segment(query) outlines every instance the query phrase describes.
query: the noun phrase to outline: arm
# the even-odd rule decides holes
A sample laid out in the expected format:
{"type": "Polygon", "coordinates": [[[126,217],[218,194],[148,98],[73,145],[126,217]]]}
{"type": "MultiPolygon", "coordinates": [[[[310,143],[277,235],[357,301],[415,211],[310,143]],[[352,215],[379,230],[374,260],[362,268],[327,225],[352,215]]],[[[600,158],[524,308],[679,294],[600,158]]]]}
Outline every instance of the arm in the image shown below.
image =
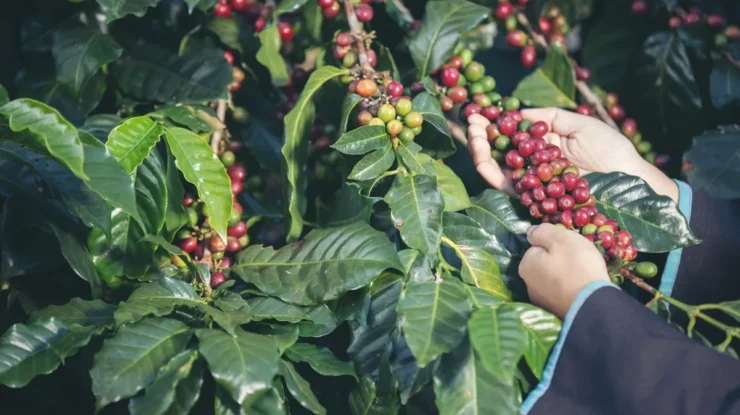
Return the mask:
{"type": "Polygon", "coordinates": [[[723,414],[740,413],[740,363],[689,339],[611,284],[599,281],[590,284],[582,290],[566,315],[562,332],[548,363],[542,381],[521,406],[521,414],[569,414],[723,414]]]}

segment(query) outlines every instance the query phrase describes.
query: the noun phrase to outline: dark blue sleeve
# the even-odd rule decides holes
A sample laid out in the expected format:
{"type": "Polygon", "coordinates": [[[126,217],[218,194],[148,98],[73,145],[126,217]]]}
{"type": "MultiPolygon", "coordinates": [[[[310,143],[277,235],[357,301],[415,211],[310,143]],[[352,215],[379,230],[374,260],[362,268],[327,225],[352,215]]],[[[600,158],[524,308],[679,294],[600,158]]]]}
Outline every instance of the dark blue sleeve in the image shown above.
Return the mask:
{"type": "Polygon", "coordinates": [[[599,282],[587,287],[566,317],[561,335],[551,355],[542,380],[521,406],[522,415],[639,414],[669,414],[673,415],[706,414],[740,414],[740,362],[695,342],[664,321],[631,297],[614,286],[599,282]]]}

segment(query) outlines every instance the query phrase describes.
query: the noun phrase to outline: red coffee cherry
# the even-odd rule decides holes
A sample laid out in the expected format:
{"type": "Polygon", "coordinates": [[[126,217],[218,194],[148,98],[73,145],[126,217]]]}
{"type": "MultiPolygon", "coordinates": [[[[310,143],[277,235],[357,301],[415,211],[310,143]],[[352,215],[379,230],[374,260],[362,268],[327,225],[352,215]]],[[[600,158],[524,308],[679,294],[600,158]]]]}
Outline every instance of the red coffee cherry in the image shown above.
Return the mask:
{"type": "Polygon", "coordinates": [[[587,180],[585,178],[581,177],[579,178],[578,179],[576,185],[577,188],[584,188],[588,190],[589,188],[589,184],[587,180]]]}
{"type": "Polygon", "coordinates": [[[727,38],[731,40],[740,40],[740,30],[739,26],[731,25],[726,28],[724,33],[727,38]]]}
{"type": "Polygon", "coordinates": [[[494,105],[491,105],[486,107],[481,110],[480,114],[487,118],[490,121],[494,121],[498,119],[500,115],[500,111],[498,107],[494,105]]]}
{"type": "Polygon", "coordinates": [[[701,17],[699,13],[695,11],[691,11],[685,16],[684,21],[687,25],[692,25],[697,24],[701,21],[701,17]]]}
{"type": "Polygon", "coordinates": [[[463,115],[463,118],[466,119],[472,115],[477,114],[481,112],[481,106],[475,103],[469,103],[469,104],[464,107],[463,107],[462,111],[463,115]]]}
{"type": "Polygon", "coordinates": [[[536,219],[544,217],[543,216],[543,214],[541,210],[540,202],[534,202],[529,208],[530,216],[531,216],[536,219]]]}
{"type": "Polygon", "coordinates": [[[341,6],[338,1],[334,1],[327,7],[323,8],[322,13],[323,17],[327,19],[332,19],[339,15],[341,11],[341,6]]]}
{"type": "Polygon", "coordinates": [[[672,16],[669,20],[669,27],[674,30],[678,28],[681,24],[682,23],[680,17],[676,16],[672,16]]]}
{"type": "Polygon", "coordinates": [[[351,41],[352,41],[351,37],[348,33],[342,32],[337,35],[335,42],[338,46],[342,47],[346,47],[351,45],[351,41]]]}
{"type": "Polygon", "coordinates": [[[532,174],[527,174],[522,178],[521,182],[525,189],[533,189],[541,185],[541,183],[538,177],[532,174]]]}
{"type": "Polygon", "coordinates": [[[318,0],[318,5],[322,8],[328,8],[332,6],[334,4],[335,0],[318,0]]]}
{"type": "Polygon", "coordinates": [[[526,191],[521,194],[520,199],[521,197],[521,203],[526,207],[528,207],[532,205],[535,201],[533,195],[531,191],[526,191]]]}
{"type": "Polygon", "coordinates": [[[605,249],[607,249],[615,245],[615,239],[614,234],[613,234],[609,232],[599,232],[597,235],[597,239],[601,242],[601,246],[605,249]]]}
{"type": "Polygon", "coordinates": [[[286,42],[292,40],[294,33],[294,32],[292,27],[293,26],[286,22],[282,22],[278,24],[278,29],[281,40],[282,40],[286,42]]]}
{"type": "MultiPolygon", "coordinates": [[[[531,161],[533,165],[547,164],[550,168],[551,167],[553,166],[549,166],[550,159],[549,154],[546,150],[538,150],[540,151],[535,151],[535,153],[530,157],[530,161],[531,161]]],[[[535,149],[537,146],[535,141],[535,143],[535,149]]]]}
{"type": "Polygon", "coordinates": [[[578,178],[579,177],[572,173],[566,173],[561,176],[561,182],[565,185],[566,191],[573,191],[576,187],[578,179],[578,178]]]}
{"type": "Polygon", "coordinates": [[[246,179],[247,175],[247,171],[242,165],[234,164],[227,169],[227,173],[232,181],[242,181],[246,179]]]}
{"type": "Polygon", "coordinates": [[[247,234],[248,229],[246,224],[243,220],[239,222],[233,226],[228,228],[227,231],[228,236],[232,236],[238,238],[239,238],[247,234]]]}
{"type": "Polygon", "coordinates": [[[579,208],[576,212],[575,210],[574,221],[575,226],[580,228],[585,226],[589,224],[591,220],[591,216],[589,212],[583,208],[579,208]]]}
{"type": "Polygon", "coordinates": [[[445,68],[449,68],[460,69],[463,67],[463,61],[461,57],[462,56],[452,56],[444,65],[445,68]]]}
{"type": "Polygon", "coordinates": [[[546,187],[546,192],[549,197],[557,199],[565,194],[565,187],[563,183],[559,182],[551,181],[546,187]]]}
{"type": "Polygon", "coordinates": [[[540,206],[543,214],[552,214],[558,211],[558,204],[556,200],[551,198],[548,198],[539,203],[542,205],[540,206]]]}
{"type": "Polygon", "coordinates": [[[524,158],[519,154],[517,150],[510,150],[506,153],[505,160],[506,164],[511,167],[515,169],[519,169],[523,167],[525,162],[524,158]]]}
{"type": "MultiPolygon", "coordinates": [[[[400,98],[403,94],[403,85],[400,83],[396,81],[391,81],[386,87],[386,93],[392,97],[396,98],[400,98]]],[[[442,97],[445,98],[447,97],[442,97]]]]}
{"type": "Polygon", "coordinates": [[[534,145],[535,151],[541,151],[546,149],[547,147],[547,143],[544,139],[540,138],[535,138],[532,140],[534,145]]]}
{"type": "Polygon", "coordinates": [[[521,181],[521,180],[517,182],[516,183],[514,187],[514,188],[518,195],[519,193],[520,195],[528,189],[525,189],[521,181]]]}
{"type": "Polygon", "coordinates": [[[537,55],[536,50],[534,46],[528,45],[523,48],[521,54],[521,61],[523,66],[527,68],[531,68],[535,64],[537,55]]]}
{"type": "Polygon", "coordinates": [[[228,50],[224,50],[224,57],[227,61],[229,64],[234,65],[235,59],[233,52],[232,52],[228,50]]]}
{"type": "Polygon", "coordinates": [[[362,4],[355,9],[355,12],[358,20],[362,22],[368,22],[373,19],[374,13],[372,7],[366,4],[362,4]]]}
{"type": "Polygon", "coordinates": [[[559,159],[562,157],[562,153],[561,149],[557,146],[552,144],[548,144],[546,148],[551,160],[554,160],[559,159]]]}
{"type": "Polygon", "coordinates": [[[523,118],[520,112],[516,110],[508,110],[503,113],[503,117],[508,117],[513,118],[516,122],[518,124],[522,122],[523,118]]]}
{"type": "Polygon", "coordinates": [[[499,130],[503,135],[510,136],[517,130],[517,122],[513,118],[509,117],[504,117],[498,119],[499,130]]]}
{"type": "Polygon", "coordinates": [[[567,210],[560,213],[560,223],[567,227],[566,228],[570,229],[574,228],[574,224],[573,220],[574,216],[573,212],[571,210],[567,210]]]}
{"type": "Polygon", "coordinates": [[[514,30],[507,33],[506,38],[507,43],[513,47],[520,48],[526,45],[528,37],[523,31],[519,30],[514,30]]]}
{"type": "Polygon", "coordinates": [[[546,192],[545,187],[541,186],[538,186],[533,189],[532,190],[532,194],[535,201],[542,201],[548,198],[546,192]]]}
{"type": "Polygon", "coordinates": [[[598,213],[595,213],[591,218],[591,223],[597,226],[598,227],[605,225],[608,219],[602,214],[598,213]]]}
{"type": "Polygon", "coordinates": [[[630,138],[632,138],[637,132],[637,125],[636,121],[632,118],[625,118],[622,123],[621,128],[622,133],[626,136],[630,138]]]}
{"type": "Polygon", "coordinates": [[[464,102],[467,98],[467,91],[464,87],[458,86],[450,88],[447,92],[447,96],[452,99],[452,101],[456,103],[460,103],[464,102]]]}
{"type": "Polygon", "coordinates": [[[636,15],[643,15],[647,13],[648,9],[647,3],[643,0],[635,0],[632,4],[632,13],[636,15]]]}
{"type": "Polygon", "coordinates": [[[529,131],[531,137],[536,138],[540,138],[544,137],[547,132],[549,132],[549,128],[546,123],[542,121],[539,121],[534,123],[530,126],[529,131]]]}
{"type": "Polygon", "coordinates": [[[228,4],[220,3],[214,7],[214,14],[219,17],[224,18],[228,18],[230,17],[232,13],[232,9],[231,8],[228,4]]]}
{"type": "Polygon", "coordinates": [[[217,287],[226,281],[226,278],[224,273],[220,271],[217,271],[211,275],[210,284],[210,285],[213,289],[217,287]]]}
{"type": "Polygon", "coordinates": [[[514,8],[510,2],[502,2],[497,5],[496,10],[496,17],[500,20],[505,20],[514,13],[514,8]]]}
{"type": "Polygon", "coordinates": [[[537,175],[539,179],[543,182],[547,182],[551,180],[553,177],[553,169],[551,165],[546,163],[537,166],[537,175]]]}
{"type": "Polygon", "coordinates": [[[190,237],[183,239],[180,243],[180,247],[184,252],[189,253],[193,252],[196,248],[198,244],[197,239],[194,237],[190,237]]]}
{"type": "Polygon", "coordinates": [[[521,142],[525,141],[530,139],[530,138],[529,134],[525,131],[516,131],[511,137],[511,142],[512,146],[517,147],[518,147],[521,142]]]}
{"type": "Polygon", "coordinates": [[[539,18],[539,26],[542,33],[546,35],[550,34],[551,30],[551,24],[549,20],[545,17],[543,16],[539,18]]]}
{"type": "Polygon", "coordinates": [[[574,209],[575,205],[575,200],[573,196],[569,195],[562,195],[564,196],[560,196],[557,200],[558,204],[558,208],[562,211],[569,211],[574,209]]]}
{"type": "Polygon", "coordinates": [[[584,104],[577,106],[576,112],[583,115],[592,116],[594,112],[594,110],[588,105],[584,104]]]}
{"type": "Polygon", "coordinates": [[[588,189],[582,187],[578,187],[574,189],[573,190],[571,194],[572,194],[573,198],[577,204],[580,204],[585,203],[589,200],[590,196],[588,189]]]}
{"type": "Polygon", "coordinates": [[[591,74],[589,70],[585,68],[578,66],[577,66],[575,70],[576,79],[582,81],[588,81],[590,78],[591,74]]]}
{"type": "Polygon", "coordinates": [[[243,183],[242,181],[238,181],[232,180],[231,185],[231,190],[233,195],[237,195],[241,193],[243,190],[243,183]]]}
{"type": "Polygon", "coordinates": [[[535,149],[533,140],[527,140],[520,142],[518,148],[519,153],[524,157],[529,157],[533,152],[534,154],[535,149]]]}
{"type": "Polygon", "coordinates": [[[716,29],[721,28],[725,25],[725,19],[721,16],[716,14],[712,14],[707,16],[706,19],[707,24],[711,27],[716,29]]]}

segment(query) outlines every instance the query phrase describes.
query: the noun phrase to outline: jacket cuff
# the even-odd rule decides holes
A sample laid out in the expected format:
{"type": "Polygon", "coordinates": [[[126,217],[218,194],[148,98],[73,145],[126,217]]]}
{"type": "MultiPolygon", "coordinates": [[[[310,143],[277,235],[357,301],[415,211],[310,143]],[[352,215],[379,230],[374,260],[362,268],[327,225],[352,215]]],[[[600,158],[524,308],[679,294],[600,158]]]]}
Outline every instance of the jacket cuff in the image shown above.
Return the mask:
{"type": "Polygon", "coordinates": [[[527,415],[540,398],[546,393],[551,384],[558,361],[560,355],[568,334],[579,311],[583,305],[593,293],[602,288],[609,287],[620,289],[609,281],[593,281],[581,290],[572,304],[567,313],[557,341],[549,357],[540,382],[523,403],[520,409],[520,415],[527,415]]]}
{"type": "MultiPolygon", "coordinates": [[[[671,296],[678,272],[683,248],[672,250],[668,255],[660,281],[659,290],[668,296],[671,296]]],[[[677,180],[673,180],[678,184],[679,194],[678,209],[690,222],[692,210],[693,193],[690,186],[684,182],[677,180]]]]}

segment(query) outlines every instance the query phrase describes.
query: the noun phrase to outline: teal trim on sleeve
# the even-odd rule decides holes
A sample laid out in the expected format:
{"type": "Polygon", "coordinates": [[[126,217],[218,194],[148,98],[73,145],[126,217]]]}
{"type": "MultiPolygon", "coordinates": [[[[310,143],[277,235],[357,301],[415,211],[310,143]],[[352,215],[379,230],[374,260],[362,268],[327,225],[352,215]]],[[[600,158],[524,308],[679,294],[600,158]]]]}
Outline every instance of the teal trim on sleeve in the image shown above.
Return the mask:
{"type": "Polygon", "coordinates": [[[552,381],[558,360],[560,355],[569,331],[575,319],[578,312],[582,306],[591,295],[600,288],[607,287],[619,288],[610,282],[606,281],[594,281],[589,284],[580,291],[567,313],[557,342],[554,347],[543,372],[542,380],[529,395],[520,408],[520,415],[527,415],[540,398],[546,393],[552,381]]]}
{"type": "MultiPolygon", "coordinates": [[[[671,296],[677,275],[683,249],[679,248],[670,252],[668,255],[661,278],[660,283],[659,290],[665,294],[671,296]]],[[[692,210],[692,205],[693,195],[691,187],[682,181],[674,180],[677,183],[679,191],[679,199],[678,203],[679,211],[690,221],[692,210]]]]}

